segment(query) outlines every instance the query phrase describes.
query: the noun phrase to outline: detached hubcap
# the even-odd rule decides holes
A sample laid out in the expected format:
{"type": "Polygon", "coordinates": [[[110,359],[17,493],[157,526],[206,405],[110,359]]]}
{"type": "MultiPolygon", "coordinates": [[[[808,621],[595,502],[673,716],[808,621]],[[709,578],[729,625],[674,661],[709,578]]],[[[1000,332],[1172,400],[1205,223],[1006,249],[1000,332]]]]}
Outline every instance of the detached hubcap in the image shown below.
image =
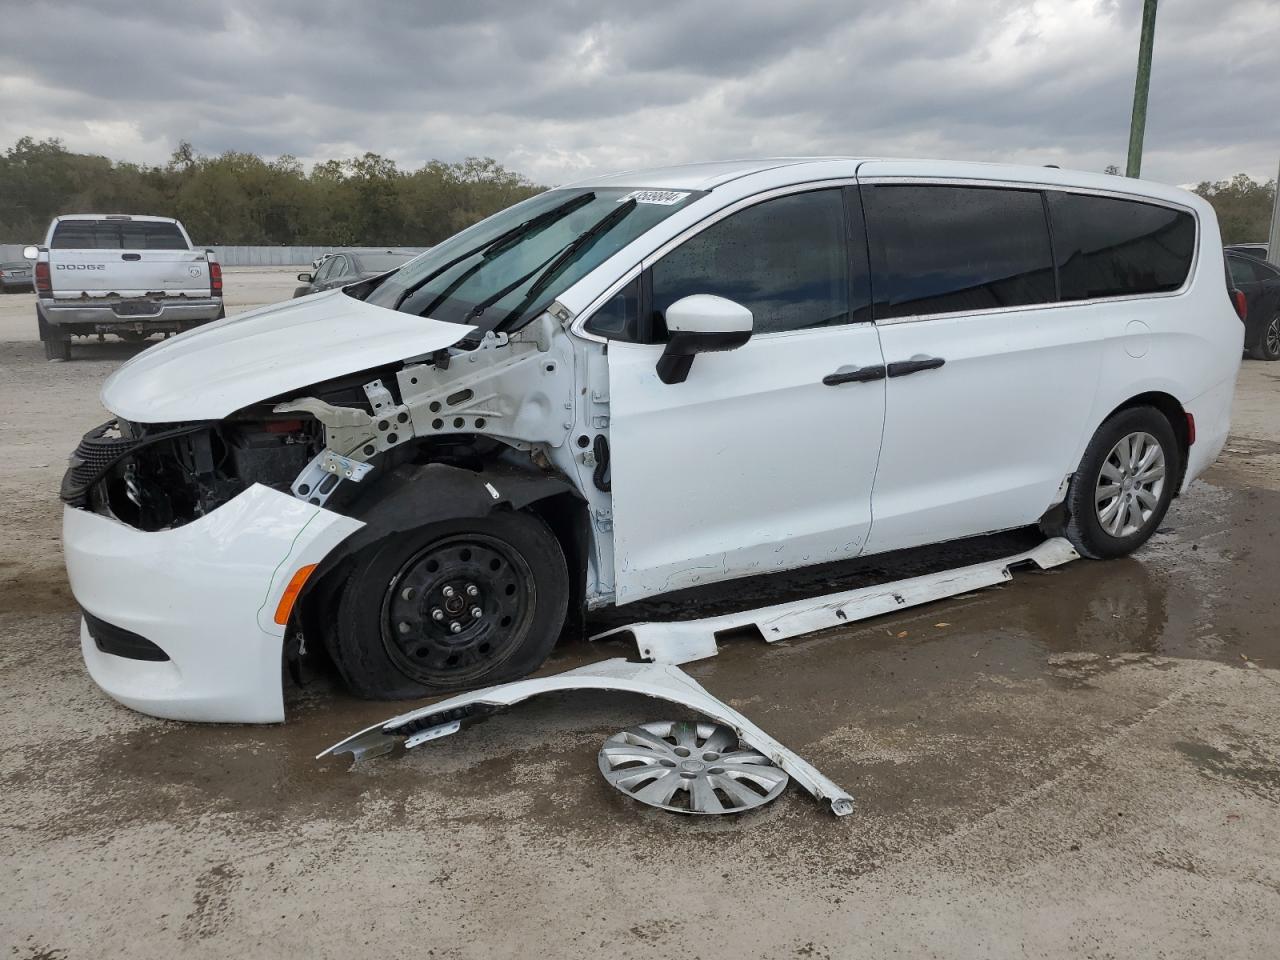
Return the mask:
{"type": "Polygon", "coordinates": [[[503,661],[518,644],[532,612],[532,574],[524,558],[500,540],[478,534],[466,534],[440,540],[410,559],[391,582],[383,605],[383,641],[389,656],[406,675],[426,683],[463,682],[503,661]]]}
{"type": "Polygon", "coordinates": [[[1166,466],[1164,451],[1158,441],[1148,433],[1140,432],[1126,435],[1114,446],[1103,463],[1095,490],[1095,503],[1098,521],[1105,533],[1121,539],[1139,531],[1157,509],[1164,486],[1166,466]]]}

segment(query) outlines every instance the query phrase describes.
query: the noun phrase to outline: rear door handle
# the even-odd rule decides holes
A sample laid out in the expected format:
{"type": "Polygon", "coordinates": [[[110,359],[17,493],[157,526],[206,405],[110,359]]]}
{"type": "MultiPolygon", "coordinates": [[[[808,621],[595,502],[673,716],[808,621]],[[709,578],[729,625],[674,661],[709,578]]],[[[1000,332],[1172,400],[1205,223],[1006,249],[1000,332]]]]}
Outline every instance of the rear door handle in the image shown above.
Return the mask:
{"type": "Polygon", "coordinates": [[[944,358],[936,357],[915,357],[909,360],[893,362],[888,365],[888,377],[893,378],[903,376],[922,371],[940,368],[945,364],[944,358]]]}
{"type": "Polygon", "coordinates": [[[859,368],[853,367],[843,367],[836,371],[823,377],[822,384],[832,386],[853,382],[869,382],[884,379],[886,374],[884,365],[876,365],[859,368]]]}

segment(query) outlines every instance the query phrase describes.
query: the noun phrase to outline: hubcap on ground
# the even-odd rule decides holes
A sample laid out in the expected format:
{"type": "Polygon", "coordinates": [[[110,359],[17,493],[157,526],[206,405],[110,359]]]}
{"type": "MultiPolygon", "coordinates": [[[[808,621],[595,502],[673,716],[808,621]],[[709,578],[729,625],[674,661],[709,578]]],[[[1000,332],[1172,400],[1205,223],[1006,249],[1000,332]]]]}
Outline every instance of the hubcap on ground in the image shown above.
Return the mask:
{"type": "Polygon", "coordinates": [[[624,793],[651,806],[682,813],[707,814],[737,813],[763,805],[781,795],[790,777],[758,751],[743,748],[733,728],[709,722],[660,721],[633,726],[610,737],[599,752],[599,766],[606,780],[624,793]]]}
{"type": "Polygon", "coordinates": [[[1266,346],[1268,355],[1273,357],[1280,355],[1280,312],[1271,321],[1266,330],[1265,334],[1266,346]]]}
{"type": "Polygon", "coordinates": [[[466,534],[442,539],[412,557],[390,583],[383,605],[382,636],[387,653],[406,675],[425,682],[461,682],[478,675],[507,658],[522,636],[533,609],[533,578],[523,557],[502,541],[480,534],[466,534]]]}
{"type": "Polygon", "coordinates": [[[1095,489],[1095,504],[1098,521],[1105,532],[1114,537],[1127,537],[1137,532],[1150,518],[1158,506],[1165,481],[1166,462],[1164,452],[1158,441],[1149,433],[1139,432],[1122,437],[1112,449],[1103,463],[1095,489]]]}

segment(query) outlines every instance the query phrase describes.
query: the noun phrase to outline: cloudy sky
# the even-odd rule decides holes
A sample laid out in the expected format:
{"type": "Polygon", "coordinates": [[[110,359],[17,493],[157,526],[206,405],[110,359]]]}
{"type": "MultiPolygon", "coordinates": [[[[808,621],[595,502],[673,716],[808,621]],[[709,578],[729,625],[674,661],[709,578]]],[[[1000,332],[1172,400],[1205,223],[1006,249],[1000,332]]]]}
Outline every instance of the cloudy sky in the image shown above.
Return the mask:
{"type": "MultiPolygon", "coordinates": [[[[466,4],[399,0],[219,0],[215,3],[0,0],[0,147],[25,134],[61,138],[72,149],[137,161],[163,162],[179,140],[188,139],[203,153],[234,149],[313,160],[377,151],[408,166],[485,154],[548,185],[600,171],[712,158],[775,155],[895,155],[1050,163],[1095,170],[1124,164],[1142,0],[632,0],[470,0],[466,4]]],[[[1247,172],[1260,179],[1276,176],[1280,145],[1280,0],[1161,0],[1143,174],[1179,184],[1247,172]]]]}

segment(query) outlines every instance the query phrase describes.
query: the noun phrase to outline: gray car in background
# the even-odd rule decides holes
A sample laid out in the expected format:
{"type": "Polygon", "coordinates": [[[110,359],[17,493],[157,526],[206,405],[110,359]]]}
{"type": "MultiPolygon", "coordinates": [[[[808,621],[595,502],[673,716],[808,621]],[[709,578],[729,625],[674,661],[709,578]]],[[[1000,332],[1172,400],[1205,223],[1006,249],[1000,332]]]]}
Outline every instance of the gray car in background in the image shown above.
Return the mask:
{"type": "Polygon", "coordinates": [[[21,290],[34,290],[34,284],[32,266],[31,262],[26,260],[0,262],[0,292],[15,292],[21,290]]]}
{"type": "Polygon", "coordinates": [[[294,290],[294,298],[348,284],[394,270],[418,255],[412,252],[387,250],[371,252],[336,251],[323,257],[313,272],[299,273],[297,279],[302,283],[294,290]]]}

